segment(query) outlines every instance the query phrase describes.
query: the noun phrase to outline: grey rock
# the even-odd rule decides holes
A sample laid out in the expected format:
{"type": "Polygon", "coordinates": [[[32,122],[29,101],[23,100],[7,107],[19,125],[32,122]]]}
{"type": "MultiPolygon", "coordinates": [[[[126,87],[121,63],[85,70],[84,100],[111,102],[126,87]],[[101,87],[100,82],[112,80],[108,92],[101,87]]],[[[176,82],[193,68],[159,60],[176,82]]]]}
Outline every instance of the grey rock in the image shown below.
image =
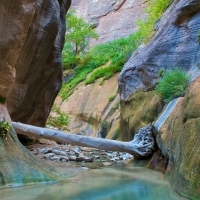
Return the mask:
{"type": "Polygon", "coordinates": [[[81,161],[89,162],[93,162],[93,159],[95,158],[91,157],[81,156],[83,157],[77,157],[76,160],[78,162],[83,162],[81,161]]]}
{"type": "Polygon", "coordinates": [[[55,161],[60,161],[62,159],[58,156],[52,156],[51,158],[50,156],[50,160],[55,161]]]}
{"type": "Polygon", "coordinates": [[[106,166],[112,166],[112,163],[108,162],[104,162],[103,165],[106,166]]]}
{"type": "Polygon", "coordinates": [[[69,157],[67,156],[62,156],[60,157],[61,161],[65,161],[68,162],[69,161],[69,157]]]}
{"type": "Polygon", "coordinates": [[[52,148],[44,148],[40,150],[40,153],[45,154],[52,152],[52,148]]]}
{"type": "Polygon", "coordinates": [[[162,67],[166,70],[170,69],[177,66],[183,69],[192,73],[196,70],[195,76],[200,73],[197,67],[200,60],[199,54],[200,56],[199,44],[197,41],[197,32],[200,28],[200,17],[199,13],[200,7],[200,1],[194,0],[195,1],[181,0],[175,5],[169,14],[168,19],[163,26],[165,28],[160,28],[157,33],[147,45],[143,48],[126,63],[118,78],[120,96],[123,101],[128,101],[130,96],[139,90],[151,90],[155,85],[159,77],[158,74],[159,69],[162,67]]]}
{"type": "Polygon", "coordinates": [[[46,159],[49,159],[54,156],[56,155],[53,153],[47,153],[49,154],[45,154],[43,157],[46,159]]]}
{"type": "Polygon", "coordinates": [[[64,151],[58,150],[54,150],[54,149],[51,151],[57,155],[67,156],[67,153],[64,151]]]}
{"type": "Polygon", "coordinates": [[[69,161],[76,161],[76,156],[69,156],[69,161]]]}

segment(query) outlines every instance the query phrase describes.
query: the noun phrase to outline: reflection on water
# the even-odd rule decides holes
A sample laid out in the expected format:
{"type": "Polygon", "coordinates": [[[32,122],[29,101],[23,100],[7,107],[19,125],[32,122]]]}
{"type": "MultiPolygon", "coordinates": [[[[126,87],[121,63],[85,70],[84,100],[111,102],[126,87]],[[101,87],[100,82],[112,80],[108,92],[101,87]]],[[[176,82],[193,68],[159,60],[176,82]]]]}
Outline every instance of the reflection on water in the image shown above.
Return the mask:
{"type": "Polygon", "coordinates": [[[55,184],[46,184],[23,187],[8,189],[0,190],[0,195],[1,199],[6,200],[74,200],[179,200],[184,199],[173,193],[168,183],[164,179],[162,174],[154,171],[142,168],[127,168],[121,169],[106,168],[102,169],[91,170],[82,173],[75,177],[67,179],[67,181],[55,184]]]}

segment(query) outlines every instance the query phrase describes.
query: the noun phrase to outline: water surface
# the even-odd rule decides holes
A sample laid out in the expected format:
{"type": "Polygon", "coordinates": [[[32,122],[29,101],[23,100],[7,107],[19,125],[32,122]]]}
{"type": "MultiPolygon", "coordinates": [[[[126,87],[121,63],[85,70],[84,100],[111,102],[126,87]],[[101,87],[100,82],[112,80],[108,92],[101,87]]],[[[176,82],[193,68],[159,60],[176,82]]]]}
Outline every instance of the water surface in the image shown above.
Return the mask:
{"type": "Polygon", "coordinates": [[[80,173],[79,175],[68,179],[65,181],[59,183],[49,184],[44,184],[0,190],[0,195],[1,199],[6,200],[74,200],[180,200],[184,199],[173,193],[173,192],[168,182],[164,178],[163,174],[150,170],[144,168],[136,167],[128,167],[124,168],[107,168],[90,170],[85,172],[80,173]]]}

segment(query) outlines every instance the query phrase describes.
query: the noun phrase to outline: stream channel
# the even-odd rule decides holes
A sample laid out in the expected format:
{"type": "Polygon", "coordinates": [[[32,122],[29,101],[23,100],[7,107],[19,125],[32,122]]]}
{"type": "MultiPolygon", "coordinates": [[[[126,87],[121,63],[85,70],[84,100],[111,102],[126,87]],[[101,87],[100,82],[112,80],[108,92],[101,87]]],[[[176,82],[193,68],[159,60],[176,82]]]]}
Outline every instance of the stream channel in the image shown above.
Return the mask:
{"type": "Polygon", "coordinates": [[[163,174],[155,171],[140,167],[135,167],[129,166],[127,167],[106,167],[99,169],[93,169],[83,172],[76,176],[69,178],[64,181],[58,183],[48,184],[38,184],[30,186],[20,187],[0,190],[0,199],[5,200],[181,200],[186,199],[175,194],[169,184],[165,179],[163,174]]]}

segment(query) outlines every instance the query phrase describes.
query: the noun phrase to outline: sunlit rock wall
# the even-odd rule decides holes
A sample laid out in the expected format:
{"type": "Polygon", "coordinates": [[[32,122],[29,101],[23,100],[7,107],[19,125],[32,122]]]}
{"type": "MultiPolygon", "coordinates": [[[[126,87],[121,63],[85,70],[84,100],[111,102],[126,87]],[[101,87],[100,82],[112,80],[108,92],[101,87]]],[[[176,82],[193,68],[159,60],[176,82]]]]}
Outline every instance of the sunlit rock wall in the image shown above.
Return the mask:
{"type": "Polygon", "coordinates": [[[72,0],[72,8],[77,10],[78,15],[82,17],[93,24],[96,28],[95,29],[100,36],[98,40],[93,40],[90,45],[94,45],[107,42],[119,38],[128,36],[136,30],[136,21],[140,18],[144,18],[146,15],[142,11],[145,6],[144,1],[140,0],[90,0],[92,1],[84,0],[72,0]]]}

